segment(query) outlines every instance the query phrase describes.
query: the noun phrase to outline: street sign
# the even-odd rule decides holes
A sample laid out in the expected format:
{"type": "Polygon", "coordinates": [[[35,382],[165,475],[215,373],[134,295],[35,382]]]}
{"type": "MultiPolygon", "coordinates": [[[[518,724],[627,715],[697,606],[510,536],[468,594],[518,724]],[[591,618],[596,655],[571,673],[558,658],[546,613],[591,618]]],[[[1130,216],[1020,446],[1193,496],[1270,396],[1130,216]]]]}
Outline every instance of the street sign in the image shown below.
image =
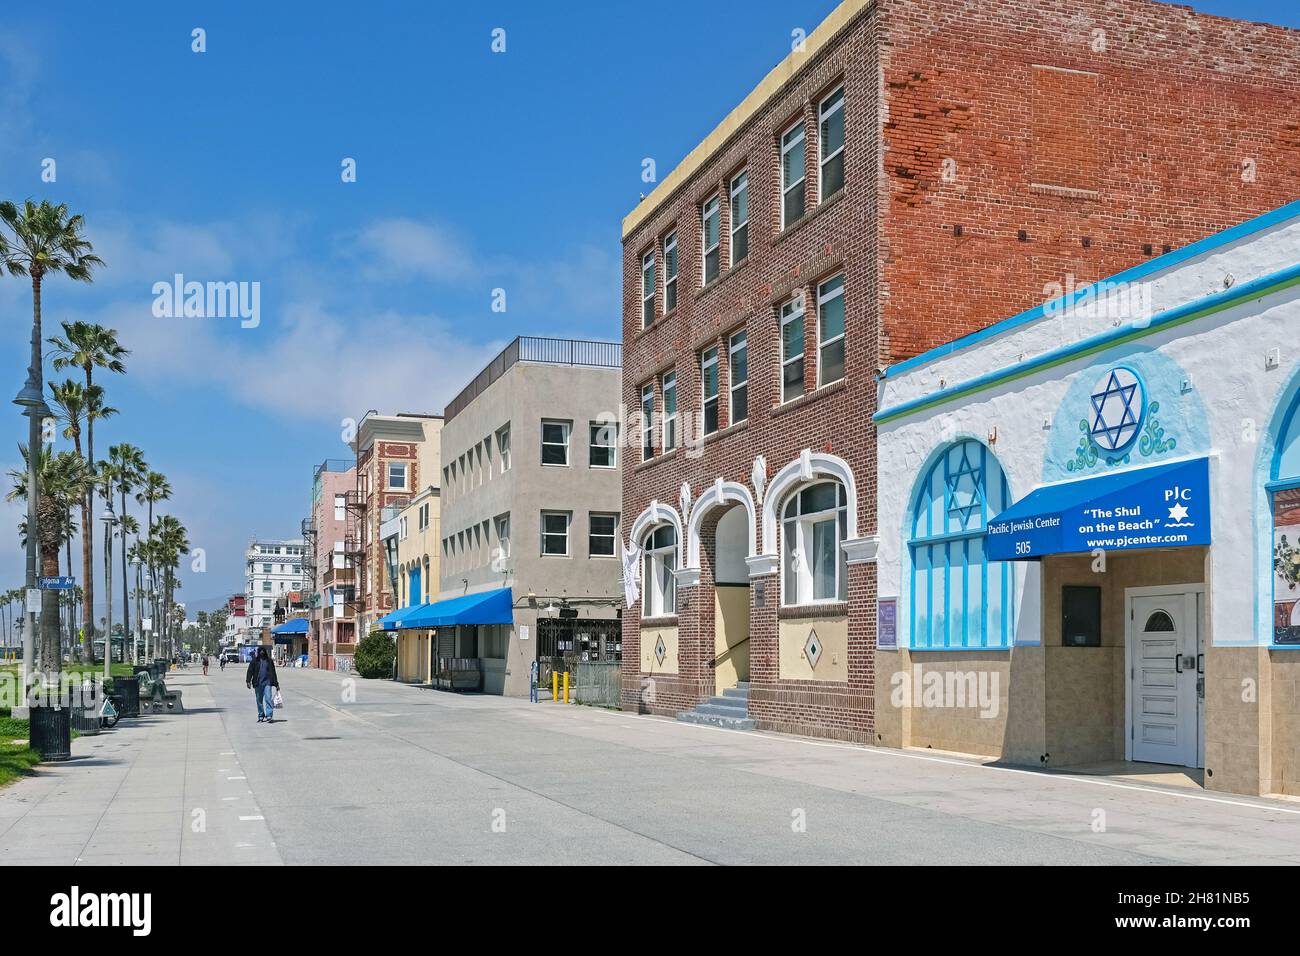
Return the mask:
{"type": "Polygon", "coordinates": [[[39,589],[26,589],[26,609],[29,614],[39,614],[41,609],[41,595],[39,589]]]}
{"type": "Polygon", "coordinates": [[[75,587],[75,578],[71,576],[55,576],[51,577],[42,577],[38,578],[39,590],[69,590],[75,587]]]}

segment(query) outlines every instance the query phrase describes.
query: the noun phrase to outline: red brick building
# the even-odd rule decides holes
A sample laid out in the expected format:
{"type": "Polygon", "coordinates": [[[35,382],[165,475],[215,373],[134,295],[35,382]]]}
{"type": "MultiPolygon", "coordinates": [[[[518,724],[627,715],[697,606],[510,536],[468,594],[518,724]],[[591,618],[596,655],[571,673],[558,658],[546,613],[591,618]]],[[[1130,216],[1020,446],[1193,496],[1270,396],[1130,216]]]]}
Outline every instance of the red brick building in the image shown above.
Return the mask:
{"type": "Polygon", "coordinates": [[[876,606],[875,410],[877,370],[1049,299],[1063,287],[1088,283],[1300,197],[1300,33],[1139,0],[846,0],[624,219],[624,400],[632,415],[623,509],[640,574],[640,594],[624,617],[623,706],[672,715],[721,694],[699,710],[704,720],[748,717],[760,727],[861,741],[874,741],[876,606]]]}

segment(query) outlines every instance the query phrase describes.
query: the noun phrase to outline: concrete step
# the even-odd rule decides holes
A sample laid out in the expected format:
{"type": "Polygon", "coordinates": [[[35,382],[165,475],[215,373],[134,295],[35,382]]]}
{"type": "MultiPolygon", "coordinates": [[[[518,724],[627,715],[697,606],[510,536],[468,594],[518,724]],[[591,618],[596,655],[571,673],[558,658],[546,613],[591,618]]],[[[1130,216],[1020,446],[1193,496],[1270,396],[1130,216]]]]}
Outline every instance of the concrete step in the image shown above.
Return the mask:
{"type": "Polygon", "coordinates": [[[748,686],[738,686],[724,689],[722,696],[727,699],[738,700],[748,702],[748,686]]]}
{"type": "Polygon", "coordinates": [[[698,710],[694,711],[680,712],[676,719],[682,722],[719,727],[727,729],[742,730],[756,730],[756,721],[747,717],[740,717],[713,715],[702,713],[698,710]]]}
{"type": "Polygon", "coordinates": [[[700,704],[695,708],[694,712],[706,715],[723,717],[742,718],[748,717],[747,707],[716,703],[711,700],[700,704]]]}

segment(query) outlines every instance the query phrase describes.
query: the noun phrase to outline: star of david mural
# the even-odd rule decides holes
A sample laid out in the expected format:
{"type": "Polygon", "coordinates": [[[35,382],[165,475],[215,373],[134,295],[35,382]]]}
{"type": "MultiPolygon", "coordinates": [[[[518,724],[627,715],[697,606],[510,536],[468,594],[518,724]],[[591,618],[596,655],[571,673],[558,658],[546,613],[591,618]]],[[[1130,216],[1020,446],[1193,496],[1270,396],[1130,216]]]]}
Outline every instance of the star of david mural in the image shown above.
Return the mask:
{"type": "Polygon", "coordinates": [[[1115,451],[1125,447],[1137,434],[1143,401],[1140,382],[1134,374],[1127,369],[1117,368],[1111,370],[1099,383],[1090,397],[1094,413],[1090,429],[1090,434],[1094,442],[1105,451],[1115,451]]]}
{"type": "Polygon", "coordinates": [[[969,453],[972,443],[966,442],[961,447],[961,458],[956,470],[949,473],[945,480],[947,485],[947,511],[950,517],[957,518],[964,531],[968,526],[972,515],[980,513],[983,505],[983,489],[982,470],[970,460],[969,453]]]}

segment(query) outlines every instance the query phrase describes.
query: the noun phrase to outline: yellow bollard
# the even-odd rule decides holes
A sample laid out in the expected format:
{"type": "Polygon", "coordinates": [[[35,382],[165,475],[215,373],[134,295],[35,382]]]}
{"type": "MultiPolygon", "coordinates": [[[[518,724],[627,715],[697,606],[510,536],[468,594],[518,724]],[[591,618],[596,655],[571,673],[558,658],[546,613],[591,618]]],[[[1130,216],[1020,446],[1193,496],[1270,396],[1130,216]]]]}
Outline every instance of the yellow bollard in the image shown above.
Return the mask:
{"type": "Polygon", "coordinates": [[[559,702],[558,689],[558,685],[559,677],[558,672],[552,671],[552,698],[553,702],[559,702]]]}
{"type": "Polygon", "coordinates": [[[565,705],[569,703],[569,679],[570,677],[569,672],[565,671],[563,677],[563,697],[565,705]]]}

